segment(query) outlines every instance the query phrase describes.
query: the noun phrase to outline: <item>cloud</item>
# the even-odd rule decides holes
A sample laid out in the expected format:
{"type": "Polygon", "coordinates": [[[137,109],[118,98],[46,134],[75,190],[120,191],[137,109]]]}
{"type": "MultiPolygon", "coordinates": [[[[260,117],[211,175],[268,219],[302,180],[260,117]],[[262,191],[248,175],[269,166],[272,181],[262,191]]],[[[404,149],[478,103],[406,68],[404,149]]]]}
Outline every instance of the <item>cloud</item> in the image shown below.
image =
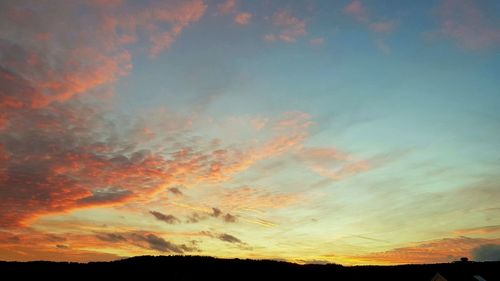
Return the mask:
{"type": "Polygon", "coordinates": [[[203,236],[207,236],[208,237],[217,239],[224,242],[235,244],[245,245],[247,243],[242,242],[241,240],[234,236],[226,233],[216,233],[209,231],[201,231],[199,234],[203,236]]]}
{"type": "Polygon", "coordinates": [[[438,21],[439,29],[426,34],[432,37],[443,38],[447,38],[452,40],[465,49],[472,50],[477,50],[500,47],[500,21],[488,14],[487,7],[483,6],[483,2],[477,1],[455,0],[441,0],[434,11],[438,21]]]}
{"type": "Polygon", "coordinates": [[[53,245],[47,246],[37,245],[37,247],[33,247],[32,245],[19,245],[15,247],[2,248],[0,252],[0,259],[6,261],[38,261],[42,260],[47,261],[70,262],[106,261],[110,261],[117,260],[124,257],[113,254],[94,251],[86,250],[78,250],[73,248],[67,251],[61,252],[61,248],[55,247],[53,245]]]}
{"type": "Polygon", "coordinates": [[[188,217],[186,221],[188,223],[196,223],[200,221],[204,220],[208,217],[195,212],[188,216],[188,217]]]}
{"type": "Polygon", "coordinates": [[[110,9],[98,3],[69,2],[62,4],[53,2],[47,3],[33,2],[27,5],[14,1],[3,3],[0,12],[0,136],[0,193],[2,200],[0,226],[23,224],[40,215],[85,207],[109,205],[126,201],[136,196],[133,189],[160,187],[168,178],[149,166],[165,159],[153,153],[138,158],[142,150],[133,148],[139,143],[124,127],[107,119],[105,102],[116,80],[129,73],[132,67],[131,54],[124,48],[133,41],[122,37],[135,37],[137,29],[151,28],[149,32],[163,32],[156,23],[171,22],[177,35],[187,24],[197,21],[204,10],[202,1],[163,2],[160,7],[146,8],[137,12],[119,5],[110,9]],[[89,9],[90,13],[81,13],[82,8],[89,9]]]}
{"type": "Polygon", "coordinates": [[[217,237],[219,240],[230,243],[236,243],[240,244],[243,243],[240,239],[236,238],[236,237],[226,233],[221,233],[223,234],[219,234],[217,237]]]}
{"type": "Polygon", "coordinates": [[[101,233],[96,235],[95,237],[100,240],[105,242],[118,243],[125,243],[134,245],[138,247],[162,252],[182,254],[181,253],[198,251],[197,247],[192,246],[188,246],[184,244],[176,244],[166,240],[156,234],[152,233],[143,232],[135,231],[130,232],[116,233],[101,233]]]}
{"type": "MultiPolygon", "coordinates": [[[[444,263],[458,260],[462,257],[475,257],[478,252],[481,253],[480,246],[487,244],[500,244],[500,239],[487,239],[479,238],[460,237],[456,238],[447,238],[436,240],[417,243],[413,245],[405,247],[397,248],[384,252],[380,252],[364,255],[348,257],[352,260],[358,263],[371,264],[399,264],[412,263],[416,264],[431,263],[444,263]]],[[[495,253],[496,248],[488,246],[484,248],[485,254],[495,253]]]]}
{"type": "MultiPolygon", "coordinates": [[[[260,161],[295,150],[308,136],[309,127],[312,123],[310,116],[302,112],[287,113],[283,118],[270,119],[260,133],[259,140],[225,144],[211,140],[191,142],[194,133],[186,130],[184,125],[193,122],[193,117],[179,118],[175,113],[163,115],[161,120],[142,120],[112,113],[114,87],[117,80],[129,74],[132,68],[132,53],[126,49],[140,39],[155,41],[155,36],[170,33],[175,39],[184,28],[200,19],[207,8],[203,1],[164,1],[132,8],[126,3],[109,5],[102,2],[31,3],[25,6],[16,1],[2,3],[0,13],[0,106],[0,227],[28,226],[41,216],[86,208],[107,207],[133,203],[142,204],[171,186],[193,186],[202,183],[216,183],[226,181],[260,161]],[[177,125],[168,126],[168,139],[165,133],[165,124],[172,118],[177,125]],[[81,9],[88,9],[89,13],[81,13],[81,9]]],[[[151,48],[156,55],[168,47],[154,41],[151,48]]]]}
{"type": "Polygon", "coordinates": [[[160,237],[153,234],[139,235],[141,234],[133,234],[132,236],[134,240],[142,241],[146,242],[149,248],[163,252],[172,252],[180,254],[184,252],[187,248],[184,246],[179,246],[167,241],[160,237]]]}
{"type": "Polygon", "coordinates": [[[212,212],[211,216],[216,217],[216,218],[220,216],[222,213],[223,212],[219,209],[214,207],[212,208],[212,212]]]}
{"type": "Polygon", "coordinates": [[[279,40],[290,43],[296,42],[298,38],[305,36],[307,33],[306,28],[307,26],[305,21],[298,18],[294,16],[287,10],[282,10],[275,13],[272,17],[272,24],[279,30],[275,33],[266,34],[264,38],[268,41],[275,41],[279,40]]]}
{"type": "Polygon", "coordinates": [[[54,234],[41,232],[33,229],[16,229],[11,232],[0,233],[0,260],[30,261],[35,260],[62,261],[76,261],[80,262],[93,261],[106,261],[115,260],[121,258],[117,255],[88,250],[86,249],[96,244],[88,243],[95,239],[94,235],[90,236],[85,234],[65,233],[54,234]],[[16,233],[17,241],[8,241],[4,238],[12,237],[12,233],[16,233]]]}
{"type": "Polygon", "coordinates": [[[319,38],[314,38],[309,40],[309,42],[311,45],[320,46],[318,45],[323,45],[325,41],[325,38],[323,37],[317,37],[319,38]]]}
{"type": "Polygon", "coordinates": [[[48,241],[55,242],[65,242],[67,239],[65,237],[57,235],[51,234],[46,234],[46,238],[48,241]]]}
{"type": "Polygon", "coordinates": [[[454,231],[455,234],[460,235],[482,234],[486,234],[499,233],[500,231],[500,225],[494,225],[490,226],[486,226],[474,228],[461,229],[454,231]]]}
{"type": "Polygon", "coordinates": [[[227,14],[236,12],[237,10],[238,1],[236,0],[226,0],[225,2],[218,4],[217,9],[220,14],[227,14]]]}
{"type": "Polygon", "coordinates": [[[485,244],[473,249],[472,253],[473,257],[473,260],[478,261],[500,261],[500,244],[485,244]]]}
{"type": "Polygon", "coordinates": [[[245,25],[249,24],[252,18],[252,14],[248,12],[243,12],[238,10],[239,1],[235,0],[228,0],[224,2],[217,5],[217,8],[218,14],[223,15],[234,15],[234,22],[240,25],[245,25]]]}
{"type": "Polygon", "coordinates": [[[128,240],[123,236],[124,235],[113,233],[100,233],[102,234],[97,234],[96,237],[101,240],[107,242],[114,242],[112,243],[120,242],[124,242],[128,240]]]}
{"type": "Polygon", "coordinates": [[[352,156],[333,148],[313,147],[304,148],[296,154],[297,159],[308,166],[311,170],[324,177],[334,180],[341,180],[347,177],[366,171],[370,169],[370,165],[368,161],[356,159],[356,158],[352,156]]]}
{"type": "Polygon", "coordinates": [[[173,188],[169,188],[168,191],[169,191],[173,194],[177,196],[182,196],[183,194],[182,192],[179,188],[175,187],[171,187],[173,188]]]}
{"type": "Polygon", "coordinates": [[[252,16],[252,14],[247,12],[241,12],[237,14],[234,19],[235,22],[241,25],[246,25],[250,23],[252,16]]]}
{"type": "Polygon", "coordinates": [[[399,22],[395,20],[374,20],[375,16],[370,14],[368,8],[364,5],[362,1],[358,0],[354,0],[344,8],[344,13],[352,17],[365,26],[374,33],[376,34],[375,42],[375,46],[381,51],[386,54],[391,54],[391,49],[387,42],[384,37],[396,30],[399,25],[399,22]]]}
{"type": "Polygon", "coordinates": [[[360,21],[367,21],[368,19],[368,12],[366,8],[363,3],[359,0],[352,0],[348,5],[344,7],[344,13],[355,18],[356,19],[360,21]]]}
{"type": "Polygon", "coordinates": [[[121,201],[129,197],[133,194],[130,190],[118,188],[119,187],[106,187],[92,190],[91,195],[78,200],[78,203],[85,204],[83,205],[90,204],[99,204],[111,202],[121,201]]]}
{"type": "Polygon", "coordinates": [[[223,216],[223,220],[226,222],[230,223],[234,223],[237,222],[237,217],[234,215],[229,214],[231,213],[227,213],[227,214],[223,216]]]}
{"type": "Polygon", "coordinates": [[[179,35],[181,34],[182,30],[192,23],[199,21],[206,11],[207,7],[203,0],[190,0],[188,1],[179,1],[172,5],[171,2],[161,2],[157,6],[145,11],[139,15],[138,22],[142,25],[147,25],[150,35],[150,40],[153,45],[150,51],[151,56],[155,57],[165,50],[169,48],[179,35]],[[157,23],[169,23],[173,26],[169,30],[163,31],[157,23]]]}
{"type": "Polygon", "coordinates": [[[269,191],[267,188],[259,188],[247,186],[240,186],[242,187],[230,188],[221,188],[210,194],[205,195],[206,200],[212,202],[216,202],[221,205],[230,210],[249,209],[257,210],[260,209],[270,209],[283,208],[297,203],[307,201],[304,197],[299,194],[293,193],[285,193],[269,191]]]}
{"type": "Polygon", "coordinates": [[[397,22],[393,20],[388,20],[390,21],[371,22],[369,26],[372,31],[380,33],[388,33],[392,32],[396,28],[398,24],[397,22]]]}
{"type": "Polygon", "coordinates": [[[150,215],[151,213],[155,218],[168,224],[173,224],[180,223],[180,220],[174,216],[168,214],[168,215],[155,211],[150,211],[150,215]]]}

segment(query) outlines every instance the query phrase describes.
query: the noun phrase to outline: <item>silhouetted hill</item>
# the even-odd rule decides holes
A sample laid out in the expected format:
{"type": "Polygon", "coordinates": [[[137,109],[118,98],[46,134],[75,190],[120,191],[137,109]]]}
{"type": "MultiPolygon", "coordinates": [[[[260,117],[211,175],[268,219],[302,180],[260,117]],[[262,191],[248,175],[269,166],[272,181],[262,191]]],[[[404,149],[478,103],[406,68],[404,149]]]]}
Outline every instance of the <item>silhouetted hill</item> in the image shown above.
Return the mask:
{"type": "Polygon", "coordinates": [[[500,281],[500,262],[462,262],[442,264],[383,266],[345,266],[333,264],[323,265],[300,265],[291,263],[267,260],[220,259],[210,257],[190,256],[142,256],[109,262],[101,262],[79,263],[38,261],[34,262],[0,262],[0,279],[5,280],[15,280],[4,276],[15,276],[15,279],[25,276],[34,276],[38,279],[42,278],[59,279],[90,278],[94,279],[109,278],[116,280],[126,278],[137,278],[141,280],[189,280],[193,279],[224,280],[236,280],[262,278],[275,278],[279,280],[294,278],[310,280],[385,280],[430,281],[437,272],[444,276],[450,281],[463,281],[476,280],[471,277],[478,274],[488,281],[500,281]]]}

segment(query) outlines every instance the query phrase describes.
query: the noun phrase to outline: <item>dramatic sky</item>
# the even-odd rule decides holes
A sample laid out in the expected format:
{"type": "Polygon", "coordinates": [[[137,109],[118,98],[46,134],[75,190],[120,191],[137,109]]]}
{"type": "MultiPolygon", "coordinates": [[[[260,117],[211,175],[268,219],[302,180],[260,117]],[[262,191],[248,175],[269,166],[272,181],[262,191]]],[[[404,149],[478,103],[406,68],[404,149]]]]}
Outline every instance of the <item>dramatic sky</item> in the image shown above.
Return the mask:
{"type": "Polygon", "coordinates": [[[419,1],[331,0],[280,1],[276,0],[165,0],[151,1],[101,0],[75,1],[53,0],[1,0],[0,5],[0,260],[62,260],[77,261],[110,260],[137,255],[165,255],[176,254],[286,260],[301,263],[384,264],[448,262],[466,256],[475,260],[500,259],[500,1],[446,0],[419,1]]]}

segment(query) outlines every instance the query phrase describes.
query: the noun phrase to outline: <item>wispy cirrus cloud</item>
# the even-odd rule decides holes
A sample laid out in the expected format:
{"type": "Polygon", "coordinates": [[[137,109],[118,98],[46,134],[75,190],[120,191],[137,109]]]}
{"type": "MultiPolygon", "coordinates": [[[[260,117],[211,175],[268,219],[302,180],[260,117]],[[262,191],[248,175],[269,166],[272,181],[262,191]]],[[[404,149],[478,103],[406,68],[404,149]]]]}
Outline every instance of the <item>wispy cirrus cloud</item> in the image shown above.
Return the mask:
{"type": "Polygon", "coordinates": [[[456,238],[447,238],[436,240],[417,243],[409,246],[398,248],[383,252],[378,252],[370,254],[349,257],[358,263],[373,264],[373,263],[382,264],[398,264],[413,263],[417,264],[432,263],[444,263],[458,260],[462,257],[471,257],[477,255],[477,249],[489,244],[500,245],[500,239],[471,238],[467,237],[458,237],[456,238]]]}
{"type": "Polygon", "coordinates": [[[492,225],[490,226],[486,226],[473,228],[461,229],[454,231],[455,234],[460,235],[486,234],[499,233],[500,231],[500,225],[492,225]]]}
{"type": "Polygon", "coordinates": [[[358,159],[346,153],[333,148],[311,147],[307,148],[304,148],[296,154],[297,159],[305,164],[313,171],[324,177],[334,180],[340,180],[346,177],[369,170],[372,167],[369,161],[358,159]]]}
{"type": "Polygon", "coordinates": [[[233,13],[237,11],[238,1],[239,0],[227,0],[217,5],[217,9],[220,14],[228,14],[233,13]]]}
{"type": "Polygon", "coordinates": [[[399,21],[394,20],[380,19],[373,14],[365,4],[362,0],[354,0],[344,7],[343,12],[347,15],[353,18],[360,23],[365,26],[377,36],[375,41],[375,45],[378,49],[387,54],[391,52],[391,48],[389,46],[386,42],[385,37],[397,29],[399,25],[399,21]]]}
{"type": "Polygon", "coordinates": [[[297,41],[297,39],[306,35],[307,35],[307,26],[306,21],[295,16],[288,10],[281,10],[274,13],[272,17],[272,24],[278,29],[276,32],[265,35],[265,40],[270,41],[283,41],[289,43],[293,43],[297,41]]]}
{"type": "Polygon", "coordinates": [[[489,16],[483,2],[458,0],[456,1],[446,0],[442,0],[434,10],[439,26],[438,30],[432,31],[426,34],[431,37],[449,38],[465,49],[472,50],[478,50],[492,48],[498,48],[500,45],[500,21],[496,18],[489,16]]]}
{"type": "Polygon", "coordinates": [[[369,16],[368,11],[364,4],[359,0],[352,0],[348,5],[344,7],[344,13],[351,16],[360,21],[368,21],[369,16]]]}
{"type": "Polygon", "coordinates": [[[231,15],[235,17],[233,18],[234,22],[240,25],[248,25],[250,22],[253,16],[251,13],[247,12],[240,11],[239,4],[240,4],[238,0],[225,0],[227,1],[221,3],[217,5],[217,10],[220,15],[231,15]]]}
{"type": "Polygon", "coordinates": [[[380,33],[389,33],[393,31],[397,28],[398,24],[399,23],[393,20],[387,20],[389,21],[384,21],[374,22],[370,23],[369,27],[372,31],[380,33]]]}

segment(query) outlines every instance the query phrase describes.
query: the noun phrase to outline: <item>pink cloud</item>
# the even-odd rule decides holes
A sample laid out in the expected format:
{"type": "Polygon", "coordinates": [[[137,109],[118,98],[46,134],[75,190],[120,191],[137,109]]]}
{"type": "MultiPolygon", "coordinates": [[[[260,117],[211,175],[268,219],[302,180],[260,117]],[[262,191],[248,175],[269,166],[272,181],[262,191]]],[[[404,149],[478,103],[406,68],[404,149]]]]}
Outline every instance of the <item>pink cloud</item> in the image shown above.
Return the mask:
{"type": "Polygon", "coordinates": [[[112,121],[108,116],[110,104],[102,98],[109,98],[115,81],[129,73],[132,67],[132,54],[125,48],[140,38],[136,33],[143,31],[152,44],[151,51],[154,56],[169,47],[186,26],[200,19],[207,8],[203,1],[164,2],[132,13],[129,9],[121,10],[121,3],[117,2],[112,9],[107,5],[103,7],[99,1],[90,2],[89,9],[98,9],[85,31],[73,26],[80,18],[87,16],[79,12],[80,6],[72,2],[56,10],[57,3],[38,5],[32,10],[24,11],[13,2],[0,11],[0,21],[9,20],[12,15],[19,24],[15,33],[1,24],[0,61],[0,156],[0,225],[7,227],[28,225],[40,216],[86,208],[121,205],[133,201],[145,200],[173,184],[195,185],[199,182],[215,182],[227,180],[261,160],[288,152],[305,140],[310,122],[308,115],[296,113],[279,120],[255,122],[256,129],[268,129],[261,141],[227,146],[208,140],[203,149],[194,144],[183,146],[177,145],[186,143],[181,135],[174,143],[163,142],[162,148],[146,149],[151,141],[164,136],[161,132],[183,130],[194,122],[194,117],[179,118],[175,113],[167,113],[158,125],[130,126],[112,121]],[[51,31],[50,40],[46,40],[46,29],[51,31]],[[274,129],[277,123],[283,123],[278,131],[274,129]],[[161,23],[171,23],[167,29],[161,23]],[[123,41],[124,35],[132,39],[123,41]]]}
{"type": "Polygon", "coordinates": [[[159,5],[148,10],[139,15],[138,24],[145,26],[149,30],[150,36],[150,40],[153,45],[150,50],[150,55],[154,57],[160,54],[164,50],[168,49],[185,28],[192,23],[199,21],[206,11],[207,7],[203,0],[193,0],[189,1],[182,1],[174,7],[165,1],[163,5],[159,5]],[[161,29],[159,24],[164,23],[165,22],[173,24],[169,30],[165,31],[161,29]]]}
{"type": "Polygon", "coordinates": [[[237,0],[227,0],[217,6],[218,14],[223,15],[229,14],[234,15],[234,19],[233,17],[234,22],[240,25],[245,25],[249,24],[251,20],[253,15],[251,13],[247,12],[243,12],[239,11],[238,7],[238,3],[239,4],[237,0]]]}
{"type": "Polygon", "coordinates": [[[247,12],[241,12],[236,15],[234,19],[235,22],[241,25],[245,25],[249,24],[252,17],[252,14],[247,12]]]}
{"type": "Polygon", "coordinates": [[[324,44],[325,40],[325,38],[323,37],[317,37],[319,38],[314,38],[309,40],[309,43],[312,45],[316,45],[316,46],[324,44]]]}
{"type": "Polygon", "coordinates": [[[296,42],[298,38],[307,35],[306,26],[307,26],[305,21],[293,16],[290,12],[286,10],[282,10],[275,13],[272,18],[273,25],[280,29],[278,32],[273,34],[269,34],[264,37],[267,41],[274,41],[279,40],[284,41],[290,43],[296,42]]]}
{"type": "Polygon", "coordinates": [[[466,49],[475,50],[483,49],[500,46],[500,23],[497,19],[489,17],[483,7],[481,7],[480,2],[460,0],[453,1],[447,0],[442,0],[435,11],[439,21],[440,26],[438,31],[433,32],[434,35],[439,34],[456,41],[461,46],[466,49]]]}
{"type": "Polygon", "coordinates": [[[397,26],[398,25],[396,21],[382,21],[378,22],[372,22],[369,26],[372,31],[380,33],[389,33],[393,31],[397,26]]]}
{"type": "Polygon", "coordinates": [[[385,54],[389,54],[391,52],[391,48],[381,36],[388,34],[392,32],[397,28],[399,23],[393,20],[389,20],[377,21],[373,20],[374,16],[369,14],[368,10],[360,0],[354,0],[344,8],[344,13],[354,18],[368,28],[373,32],[377,34],[378,38],[376,38],[375,43],[376,47],[385,54]]]}
{"type": "Polygon", "coordinates": [[[333,148],[311,147],[309,148],[304,148],[297,153],[297,158],[307,166],[314,172],[324,177],[334,180],[341,180],[347,177],[369,170],[371,166],[369,162],[364,160],[359,160],[346,153],[333,148]]]}
{"type": "Polygon", "coordinates": [[[359,0],[353,0],[352,2],[347,5],[344,9],[344,13],[345,13],[351,16],[360,21],[367,21],[368,19],[368,12],[366,8],[363,3],[359,0]]]}
{"type": "Polygon", "coordinates": [[[238,2],[237,0],[228,0],[222,3],[217,6],[217,9],[220,14],[227,14],[236,12],[237,8],[238,2]]]}

